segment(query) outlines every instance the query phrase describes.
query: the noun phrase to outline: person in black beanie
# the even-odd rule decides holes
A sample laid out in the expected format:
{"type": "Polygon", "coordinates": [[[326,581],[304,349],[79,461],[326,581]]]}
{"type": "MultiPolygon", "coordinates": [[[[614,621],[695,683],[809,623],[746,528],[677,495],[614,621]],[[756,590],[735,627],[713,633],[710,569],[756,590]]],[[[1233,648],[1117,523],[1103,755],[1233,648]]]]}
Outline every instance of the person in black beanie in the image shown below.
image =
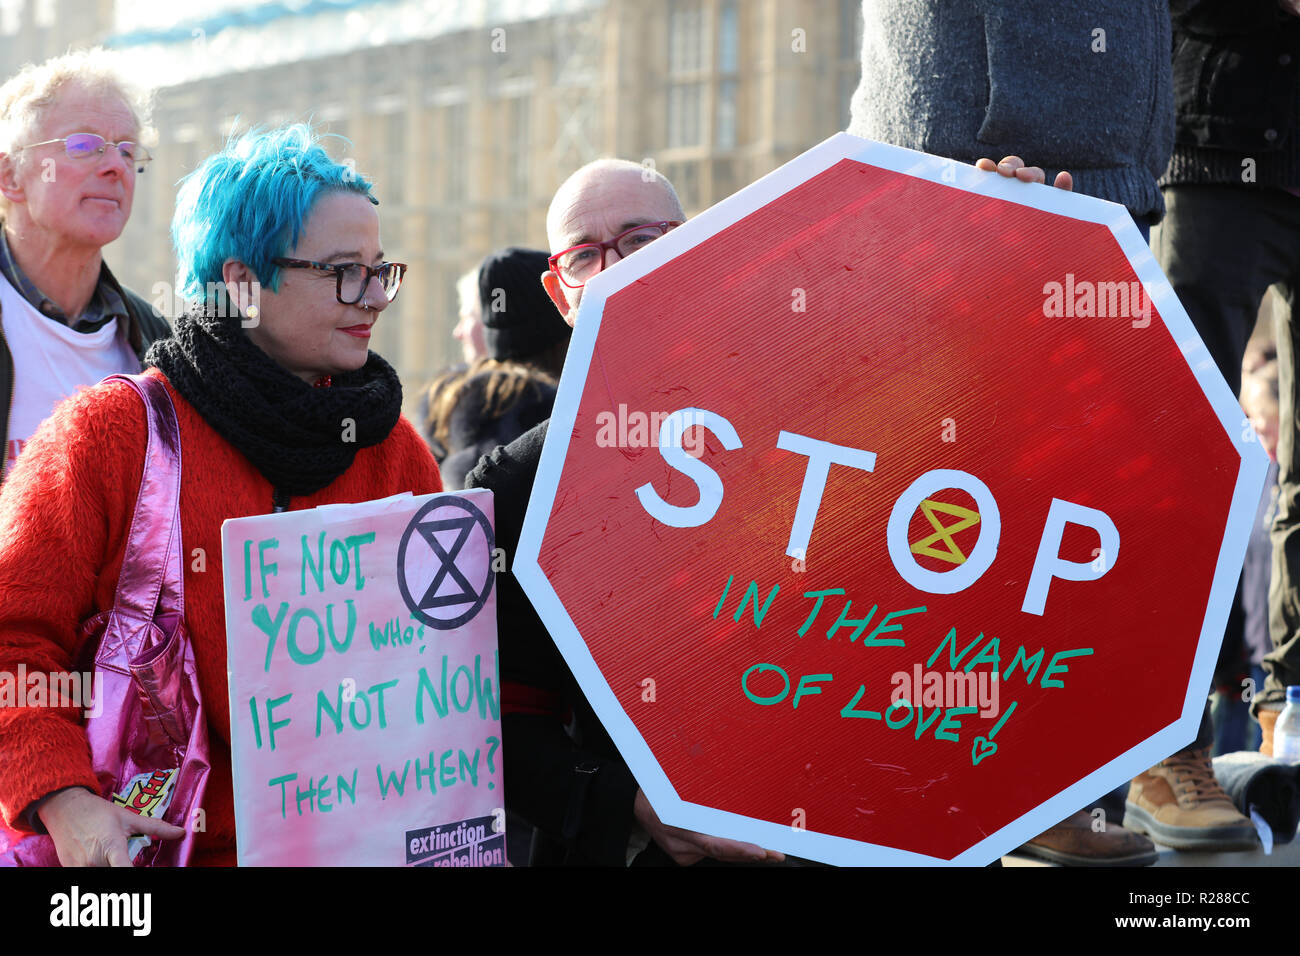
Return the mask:
{"type": "Polygon", "coordinates": [[[488,256],[479,268],[478,283],[488,356],[468,366],[459,366],[440,375],[426,390],[421,403],[425,434],[448,488],[461,487],[466,473],[491,449],[508,443],[550,416],[571,330],[548,297],[538,277],[548,269],[546,252],[510,246],[488,256]]]}
{"type": "Polygon", "coordinates": [[[478,282],[488,356],[498,361],[516,361],[558,380],[572,331],[548,297],[539,277],[548,271],[548,254],[542,251],[516,247],[509,247],[486,256],[480,268],[478,282]]]}

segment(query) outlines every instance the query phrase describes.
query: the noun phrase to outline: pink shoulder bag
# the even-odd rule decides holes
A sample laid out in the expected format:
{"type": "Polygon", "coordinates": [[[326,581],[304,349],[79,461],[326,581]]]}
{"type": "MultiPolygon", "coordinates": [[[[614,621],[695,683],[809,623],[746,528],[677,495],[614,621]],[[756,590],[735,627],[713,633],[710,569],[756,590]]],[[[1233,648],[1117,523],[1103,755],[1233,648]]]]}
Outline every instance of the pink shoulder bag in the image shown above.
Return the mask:
{"type": "MultiPolygon", "coordinates": [[[[207,730],[190,640],[185,626],[180,508],[181,457],[179,424],[169,395],[162,381],[142,375],[116,375],[104,380],[130,382],[146,404],[148,435],[143,472],[113,606],[82,624],[87,649],[94,648],[95,687],[103,699],[93,702],[99,716],[86,717],[85,729],[100,795],[143,815],[162,818],[186,830],[183,839],[153,840],[140,836],[129,840],[129,852],[137,866],[185,865],[192,855],[195,838],[192,818],[201,806],[210,768],[207,730]]],[[[8,845],[0,826],[0,866],[59,866],[57,854],[50,836],[30,836],[8,845]]]]}

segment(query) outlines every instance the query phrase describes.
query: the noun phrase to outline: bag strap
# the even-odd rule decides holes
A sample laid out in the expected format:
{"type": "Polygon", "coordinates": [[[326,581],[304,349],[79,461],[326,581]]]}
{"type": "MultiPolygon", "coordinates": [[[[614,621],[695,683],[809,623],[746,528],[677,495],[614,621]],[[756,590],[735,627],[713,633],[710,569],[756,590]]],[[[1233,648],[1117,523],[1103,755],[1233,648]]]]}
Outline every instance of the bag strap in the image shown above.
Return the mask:
{"type": "Polygon", "coordinates": [[[143,621],[153,620],[161,612],[184,613],[180,508],[181,457],[179,423],[167,388],[159,379],[141,374],[133,375],[119,374],[107,377],[103,382],[122,381],[131,385],[143,400],[146,408],[147,442],[139,491],[129,532],[115,598],[115,607],[143,621]],[[164,543],[163,559],[158,561],[159,545],[164,543]]]}

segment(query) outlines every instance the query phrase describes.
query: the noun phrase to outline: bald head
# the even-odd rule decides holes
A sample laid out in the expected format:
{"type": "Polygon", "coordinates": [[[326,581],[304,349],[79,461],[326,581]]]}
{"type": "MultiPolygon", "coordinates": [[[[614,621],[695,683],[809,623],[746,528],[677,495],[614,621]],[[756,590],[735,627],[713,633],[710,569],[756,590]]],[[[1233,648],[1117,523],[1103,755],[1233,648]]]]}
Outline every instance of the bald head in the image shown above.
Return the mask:
{"type": "Polygon", "coordinates": [[[635,196],[637,200],[665,212],[663,218],[680,221],[686,218],[674,188],[668,179],[653,168],[622,159],[599,159],[587,164],[569,176],[556,192],[548,209],[547,228],[552,254],[575,244],[564,239],[572,233],[572,220],[600,200],[635,196]]]}
{"type": "MultiPolygon", "coordinates": [[[[603,159],[587,164],[571,175],[558,189],[548,209],[547,230],[551,254],[555,254],[585,242],[604,242],[640,225],[663,221],[683,221],[685,217],[675,190],[667,178],[652,168],[625,160],[603,159]]],[[[547,273],[543,280],[548,293],[568,322],[573,323],[583,290],[568,288],[552,273],[547,273]]],[[[619,260],[618,252],[609,249],[606,254],[606,268],[619,260]]]]}

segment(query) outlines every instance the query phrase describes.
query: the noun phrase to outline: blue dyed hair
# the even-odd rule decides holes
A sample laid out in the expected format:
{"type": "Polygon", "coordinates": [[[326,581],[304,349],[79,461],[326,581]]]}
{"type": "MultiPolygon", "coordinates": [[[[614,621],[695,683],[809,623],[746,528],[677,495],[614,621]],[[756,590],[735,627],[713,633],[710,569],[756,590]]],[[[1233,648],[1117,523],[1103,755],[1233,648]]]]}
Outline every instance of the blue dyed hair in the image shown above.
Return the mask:
{"type": "Polygon", "coordinates": [[[282,270],[270,263],[296,246],[305,222],[319,197],[333,191],[350,190],[375,201],[370,192],[373,183],[359,176],[351,166],[337,163],[323,149],[315,132],[304,123],[267,131],[255,129],[229,141],[224,150],[208,158],[182,182],[172,225],[172,238],[179,265],[180,295],[202,300],[212,283],[222,283],[223,262],[235,258],[251,268],[263,286],[277,292],[282,270]]]}

